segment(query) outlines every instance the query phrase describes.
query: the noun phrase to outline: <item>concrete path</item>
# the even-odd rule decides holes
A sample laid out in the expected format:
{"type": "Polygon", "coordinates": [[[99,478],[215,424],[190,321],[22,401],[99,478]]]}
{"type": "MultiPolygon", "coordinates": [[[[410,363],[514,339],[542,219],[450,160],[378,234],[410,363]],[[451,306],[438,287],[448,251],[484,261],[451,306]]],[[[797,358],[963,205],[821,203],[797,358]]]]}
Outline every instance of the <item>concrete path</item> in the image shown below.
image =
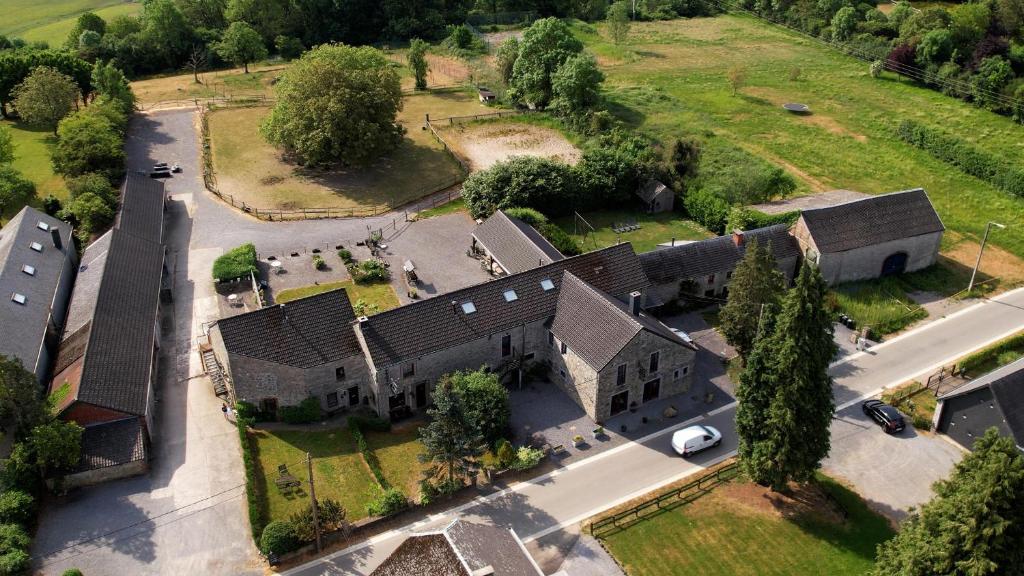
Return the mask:
{"type": "MultiPolygon", "coordinates": [[[[528,543],[553,535],[599,512],[690,475],[731,456],[737,447],[734,426],[735,403],[717,411],[652,435],[633,444],[627,444],[492,495],[474,501],[427,520],[376,536],[365,542],[286,572],[291,575],[344,574],[369,574],[412,531],[432,529],[457,517],[513,528],[528,543]],[[724,431],[723,446],[686,461],[672,454],[668,445],[668,433],[699,420],[724,431]]],[[[1024,288],[998,296],[887,342],[872,351],[850,355],[832,367],[839,415],[833,431],[837,455],[851,438],[842,432],[850,407],[886,388],[928,373],[962,355],[978,349],[1024,327],[1024,288]]],[[[927,486],[947,472],[951,461],[925,469],[914,469],[908,482],[916,486],[927,486]]],[[[881,504],[896,507],[919,503],[931,496],[922,489],[911,499],[891,489],[877,496],[881,504]]],[[[912,460],[917,451],[913,443],[892,442],[901,449],[892,456],[912,460]]],[[[880,476],[887,470],[875,468],[880,476]]]]}

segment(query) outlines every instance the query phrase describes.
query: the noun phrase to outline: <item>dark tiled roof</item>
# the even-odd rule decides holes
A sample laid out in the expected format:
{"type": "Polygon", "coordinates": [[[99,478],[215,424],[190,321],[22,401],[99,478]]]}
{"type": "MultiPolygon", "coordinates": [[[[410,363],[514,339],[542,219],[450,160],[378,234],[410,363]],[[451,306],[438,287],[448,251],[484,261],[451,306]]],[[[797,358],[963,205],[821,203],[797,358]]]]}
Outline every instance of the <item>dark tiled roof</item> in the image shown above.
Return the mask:
{"type": "Polygon", "coordinates": [[[944,227],[926,193],[922,188],[875,196],[834,206],[803,211],[801,217],[804,221],[819,253],[836,253],[904,238],[943,231],[944,227]]]}
{"type": "Polygon", "coordinates": [[[1024,359],[1020,359],[986,374],[940,397],[941,400],[962,396],[976,391],[985,387],[989,387],[1000,411],[1018,446],[1024,446],[1024,359]]]}
{"type": "Polygon", "coordinates": [[[736,246],[731,234],[671,247],[657,249],[640,255],[640,260],[648,277],[653,283],[662,283],[732,271],[744,255],[746,244],[755,239],[762,245],[769,242],[777,261],[799,256],[801,252],[799,246],[784,224],[772,226],[743,232],[744,242],[740,248],[736,246]]]}
{"type": "Polygon", "coordinates": [[[563,272],[567,270],[584,281],[610,294],[621,295],[647,287],[649,283],[630,244],[626,243],[558,261],[543,267],[508,276],[377,314],[360,324],[371,357],[377,369],[474,340],[513,327],[554,315],[563,272]],[[470,314],[464,313],[460,305],[471,301],[477,310],[470,314]],[[517,299],[511,302],[505,301],[504,292],[515,290],[517,299]],[[555,287],[547,292],[542,289],[541,280],[550,280],[555,287]]]}
{"type": "Polygon", "coordinates": [[[144,433],[140,419],[135,417],[86,427],[82,434],[81,455],[78,471],[92,470],[144,460],[146,456],[144,433]]]}
{"type": "Polygon", "coordinates": [[[370,576],[470,576],[457,555],[443,534],[412,535],[408,537],[387,559],[372,572],[370,576]]]}
{"type": "Polygon", "coordinates": [[[440,532],[411,535],[376,569],[372,572],[370,576],[468,576],[484,568],[491,567],[493,576],[543,576],[523,547],[517,536],[507,528],[455,520],[440,532]]]}
{"type": "Polygon", "coordinates": [[[92,320],[101,284],[113,233],[112,229],[97,239],[88,246],[82,255],[67,318],[64,327],[64,339],[68,338],[92,320]]]}
{"type": "Polygon", "coordinates": [[[473,237],[484,246],[507,273],[512,274],[518,273],[565,258],[553,245],[531,226],[498,210],[474,230],[473,237]]]}
{"type": "Polygon", "coordinates": [[[597,371],[602,369],[644,329],[683,346],[691,347],[657,320],[645,314],[638,316],[631,314],[624,303],[583,282],[569,272],[565,272],[563,278],[555,316],[551,329],[555,336],[597,371]]]}
{"type": "Polygon", "coordinates": [[[147,409],[149,383],[152,369],[164,252],[163,245],[114,229],[98,293],[86,347],[83,372],[77,400],[135,415],[144,415],[147,409]]]}
{"type": "Polygon", "coordinates": [[[163,217],[165,193],[163,182],[149,177],[146,173],[129,172],[122,187],[121,206],[118,217],[117,227],[134,235],[152,242],[159,243],[163,241],[163,217]]]}
{"type": "Polygon", "coordinates": [[[641,198],[646,203],[650,203],[660,194],[669,189],[660,181],[652,179],[642,186],[637,192],[637,196],[641,198]]]}
{"type": "Polygon", "coordinates": [[[229,353],[302,368],[317,366],[344,358],[362,354],[352,326],[355,316],[345,289],[339,289],[219,320],[218,325],[226,347],[229,353]]]}

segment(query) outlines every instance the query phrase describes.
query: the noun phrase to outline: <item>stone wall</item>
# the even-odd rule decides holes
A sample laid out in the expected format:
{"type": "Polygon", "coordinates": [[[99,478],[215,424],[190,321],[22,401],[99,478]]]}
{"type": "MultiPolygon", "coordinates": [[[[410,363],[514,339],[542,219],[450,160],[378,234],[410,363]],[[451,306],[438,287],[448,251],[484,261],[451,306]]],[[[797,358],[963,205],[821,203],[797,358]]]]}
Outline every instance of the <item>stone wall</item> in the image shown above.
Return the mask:
{"type": "MultiPolygon", "coordinates": [[[[726,268],[713,273],[696,277],[677,278],[672,281],[653,285],[647,289],[648,301],[657,301],[665,303],[678,299],[683,283],[692,283],[692,291],[695,295],[708,298],[724,298],[727,293],[726,289],[731,279],[733,268],[726,268]]],[[[798,270],[799,256],[791,257],[777,260],[777,267],[784,274],[787,285],[791,284],[798,270]]],[[[689,285],[687,291],[691,290],[689,285]]]]}
{"type": "Polygon", "coordinates": [[[936,262],[943,232],[938,232],[888,242],[839,253],[827,253],[820,256],[819,267],[825,280],[831,285],[860,280],[871,279],[880,277],[884,261],[889,256],[904,251],[908,256],[905,272],[910,272],[926,268],[936,262]]]}
{"type": "Polygon", "coordinates": [[[628,393],[627,407],[635,401],[638,405],[643,404],[644,384],[660,378],[660,392],[654,400],[690,391],[694,375],[696,352],[692,349],[645,330],[640,333],[602,369],[599,375],[598,393],[595,420],[601,422],[611,417],[611,405],[613,396],[624,391],[628,393]],[[617,385],[618,365],[626,364],[626,383],[622,386],[617,385]],[[654,373],[648,370],[651,353],[659,352],[658,370],[654,373]]]}
{"type": "Polygon", "coordinates": [[[149,470],[148,462],[144,459],[138,461],[70,474],[64,477],[65,487],[68,489],[92,485],[123,478],[144,474],[149,470]]]}

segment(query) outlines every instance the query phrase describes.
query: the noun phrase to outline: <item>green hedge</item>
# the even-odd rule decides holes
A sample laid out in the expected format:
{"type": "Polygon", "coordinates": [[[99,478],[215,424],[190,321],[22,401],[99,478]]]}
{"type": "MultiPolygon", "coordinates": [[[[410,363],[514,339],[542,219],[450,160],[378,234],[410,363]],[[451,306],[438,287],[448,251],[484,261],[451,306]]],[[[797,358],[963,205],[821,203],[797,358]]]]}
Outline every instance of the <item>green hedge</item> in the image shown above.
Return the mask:
{"type": "Polygon", "coordinates": [[[256,265],[257,259],[255,247],[252,243],[248,243],[231,250],[216,259],[214,263],[212,273],[214,280],[220,280],[220,281],[237,279],[250,273],[250,271],[256,271],[256,265]]]}
{"type": "Polygon", "coordinates": [[[775,214],[768,214],[754,209],[742,207],[735,207],[730,212],[725,231],[730,232],[737,229],[746,231],[781,224],[791,225],[800,217],[800,210],[791,211],[775,214]]]}
{"type": "Polygon", "coordinates": [[[1019,197],[1024,197],[1024,172],[1006,163],[1003,159],[976,148],[960,138],[946,134],[936,129],[928,127],[912,120],[902,120],[897,129],[897,134],[903,140],[914,146],[926,151],[934,157],[955,166],[964,172],[985,181],[1002,190],[1019,197]]]}
{"type": "Polygon", "coordinates": [[[297,406],[283,406],[278,409],[278,413],[279,417],[283,422],[291,424],[304,424],[318,421],[322,418],[322,413],[319,398],[311,397],[304,400],[297,406]]]}
{"type": "MultiPolygon", "coordinates": [[[[351,433],[357,444],[358,448],[364,459],[381,488],[385,490],[391,489],[385,477],[378,458],[374,452],[369,447],[361,428],[362,422],[369,422],[371,419],[363,419],[353,416],[348,419],[348,426],[351,433]]],[[[385,431],[378,428],[377,431],[385,431]]],[[[374,430],[371,426],[369,429],[374,430]]]]}
{"type": "Polygon", "coordinates": [[[532,226],[560,252],[566,256],[570,256],[582,254],[582,250],[578,244],[568,233],[558,226],[550,222],[548,218],[535,209],[529,208],[516,208],[505,209],[506,214],[522,221],[532,226]]]}
{"type": "Polygon", "coordinates": [[[246,481],[246,494],[250,524],[254,541],[259,543],[267,520],[264,509],[261,503],[256,482],[257,475],[256,464],[256,459],[254,455],[252,442],[247,432],[247,428],[253,421],[248,418],[237,417],[237,426],[241,445],[246,481]]]}
{"type": "Polygon", "coordinates": [[[1005,339],[989,347],[974,353],[962,359],[958,364],[959,370],[973,377],[979,376],[984,373],[999,367],[999,356],[1008,352],[1024,353],[1024,332],[1005,339]]]}

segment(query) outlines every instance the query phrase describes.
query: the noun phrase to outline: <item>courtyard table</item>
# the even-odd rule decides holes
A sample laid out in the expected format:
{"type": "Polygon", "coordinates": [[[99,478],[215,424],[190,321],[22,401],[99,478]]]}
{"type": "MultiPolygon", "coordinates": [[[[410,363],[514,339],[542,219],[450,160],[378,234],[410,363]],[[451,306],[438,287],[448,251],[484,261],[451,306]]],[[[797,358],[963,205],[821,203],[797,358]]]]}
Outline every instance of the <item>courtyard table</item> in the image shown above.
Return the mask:
{"type": "Polygon", "coordinates": [[[229,304],[233,306],[237,305],[238,301],[239,298],[237,294],[230,294],[227,298],[229,304]]]}
{"type": "Polygon", "coordinates": [[[270,264],[273,269],[274,269],[275,273],[279,274],[282,270],[283,266],[282,262],[278,260],[273,260],[270,264]]]}

